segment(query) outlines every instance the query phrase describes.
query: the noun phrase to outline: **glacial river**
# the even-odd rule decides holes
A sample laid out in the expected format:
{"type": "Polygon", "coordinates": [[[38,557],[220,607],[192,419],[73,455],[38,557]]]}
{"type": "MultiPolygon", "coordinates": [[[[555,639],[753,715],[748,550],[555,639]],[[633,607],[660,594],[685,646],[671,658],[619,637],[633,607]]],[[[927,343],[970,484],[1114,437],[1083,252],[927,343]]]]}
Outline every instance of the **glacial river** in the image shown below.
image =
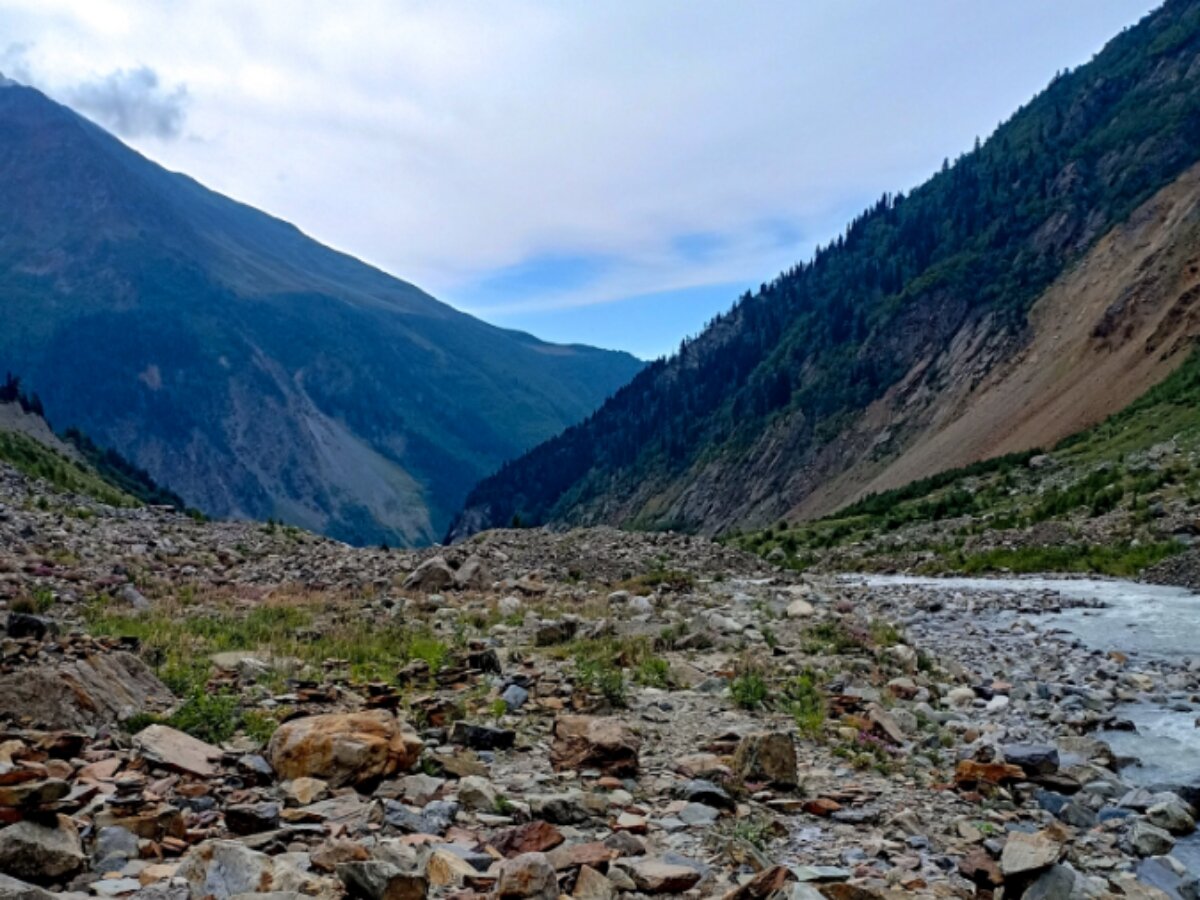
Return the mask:
{"type": "MultiPolygon", "coordinates": [[[[1055,591],[1066,597],[1103,602],[1105,609],[1076,608],[1053,614],[1024,616],[1043,626],[1065,630],[1093,649],[1120,652],[1140,658],[1200,659],[1200,595],[1184,589],[1117,580],[1043,578],[923,578],[904,576],[862,576],[862,582],[878,586],[897,585],[932,586],[955,591],[1055,591]]],[[[1123,777],[1139,784],[1200,782],[1200,730],[1196,724],[1200,709],[1173,710],[1173,701],[1128,704],[1119,713],[1136,724],[1138,732],[1106,732],[1101,735],[1118,754],[1140,758],[1142,765],[1124,770],[1123,777]]]]}

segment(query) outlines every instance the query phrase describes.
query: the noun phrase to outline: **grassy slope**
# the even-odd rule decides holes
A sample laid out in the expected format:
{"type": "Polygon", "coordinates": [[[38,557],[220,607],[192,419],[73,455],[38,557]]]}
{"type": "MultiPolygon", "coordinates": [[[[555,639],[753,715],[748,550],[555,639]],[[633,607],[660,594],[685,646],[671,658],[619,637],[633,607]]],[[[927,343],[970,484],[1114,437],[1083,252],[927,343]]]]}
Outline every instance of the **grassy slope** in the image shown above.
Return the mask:
{"type": "Polygon", "coordinates": [[[1172,532],[1200,510],[1200,350],[1178,370],[1125,409],[1091,429],[1067,439],[1046,455],[1036,451],[1002,457],[932,476],[891,491],[869,496],[825,519],[734,536],[731,541],[742,548],[784,559],[792,566],[844,569],[902,567],[926,572],[1063,571],[1131,575],[1183,548],[1172,532]]]}
{"type": "Polygon", "coordinates": [[[13,432],[0,432],[0,462],[5,462],[32,477],[42,479],[58,492],[80,494],[110,505],[126,507],[140,505],[135,498],[115,487],[90,468],[66,457],[25,435],[13,432]]]}

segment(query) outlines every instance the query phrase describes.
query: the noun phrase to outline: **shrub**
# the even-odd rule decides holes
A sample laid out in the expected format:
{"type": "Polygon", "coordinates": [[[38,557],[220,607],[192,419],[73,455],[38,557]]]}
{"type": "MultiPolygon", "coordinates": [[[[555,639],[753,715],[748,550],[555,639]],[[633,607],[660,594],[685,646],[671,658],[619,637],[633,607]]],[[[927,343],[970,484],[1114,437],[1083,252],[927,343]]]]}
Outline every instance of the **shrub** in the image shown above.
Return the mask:
{"type": "Polygon", "coordinates": [[[755,669],[749,668],[740,673],[731,681],[730,688],[731,694],[736,705],[741,708],[750,710],[758,708],[764,704],[768,696],[768,686],[762,674],[755,669]]]}

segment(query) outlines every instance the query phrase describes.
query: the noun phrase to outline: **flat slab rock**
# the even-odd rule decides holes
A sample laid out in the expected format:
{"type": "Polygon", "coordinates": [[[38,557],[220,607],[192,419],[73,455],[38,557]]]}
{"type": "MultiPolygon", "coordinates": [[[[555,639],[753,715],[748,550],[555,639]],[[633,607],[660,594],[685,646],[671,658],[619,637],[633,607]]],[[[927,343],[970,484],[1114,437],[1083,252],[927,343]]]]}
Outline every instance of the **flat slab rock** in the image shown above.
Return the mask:
{"type": "Polygon", "coordinates": [[[219,772],[216,763],[222,755],[221,750],[182,732],[164,725],[151,725],[133,737],[134,745],[144,757],[163,766],[200,777],[213,777],[219,772]]]}

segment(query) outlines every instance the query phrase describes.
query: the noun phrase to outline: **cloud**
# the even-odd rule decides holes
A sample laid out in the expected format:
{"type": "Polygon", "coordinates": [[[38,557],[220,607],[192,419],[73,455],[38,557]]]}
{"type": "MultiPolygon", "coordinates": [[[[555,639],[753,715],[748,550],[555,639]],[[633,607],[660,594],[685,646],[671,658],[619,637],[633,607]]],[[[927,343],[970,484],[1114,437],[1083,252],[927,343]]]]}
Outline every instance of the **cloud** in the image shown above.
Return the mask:
{"type": "Polygon", "coordinates": [[[221,0],[0,0],[0,35],[33,44],[26,57],[40,88],[107,124],[149,156],[214,188],[295,223],[318,239],[377,264],[452,303],[491,315],[554,309],[557,316],[599,317],[605,303],[712,285],[758,284],[811,252],[882,192],[910,188],[1026,101],[1062,67],[1079,63],[1160,0],[1017,0],[988,4],[925,0],[918,15],[891,0],[679,4],[621,0],[600,4],[558,4],[532,0],[359,0],[344,4],[305,0],[276,4],[221,0]],[[189,140],[158,140],[165,133],[179,135],[184,111],[189,140]]]}
{"type": "Polygon", "coordinates": [[[183,131],[189,99],[187,89],[182,84],[170,89],[163,86],[157,73],[147,65],[133,69],[119,69],[95,80],[78,84],[66,91],[64,97],[67,103],[80,111],[93,117],[123,137],[151,137],[168,140],[180,137],[183,131]]]}
{"type": "Polygon", "coordinates": [[[24,84],[28,84],[32,80],[28,62],[28,55],[31,48],[31,44],[24,42],[15,42],[9,44],[0,50],[0,79],[24,84]]]}

